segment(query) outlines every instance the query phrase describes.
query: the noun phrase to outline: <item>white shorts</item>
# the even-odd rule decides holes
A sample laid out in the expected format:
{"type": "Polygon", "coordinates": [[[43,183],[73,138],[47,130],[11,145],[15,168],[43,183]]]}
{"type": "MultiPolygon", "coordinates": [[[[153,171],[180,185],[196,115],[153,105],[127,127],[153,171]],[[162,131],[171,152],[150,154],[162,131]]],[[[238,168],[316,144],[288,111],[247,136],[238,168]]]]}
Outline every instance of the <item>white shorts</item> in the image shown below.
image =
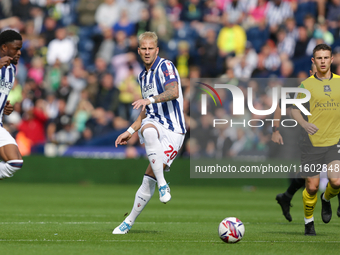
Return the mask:
{"type": "Polygon", "coordinates": [[[0,147],[2,147],[9,144],[13,144],[17,146],[18,146],[15,140],[7,130],[0,125],[0,147]]]}
{"type": "Polygon", "coordinates": [[[159,138],[164,152],[163,157],[163,162],[166,166],[164,171],[170,171],[170,167],[173,161],[176,157],[178,153],[178,152],[182,146],[184,140],[185,134],[181,134],[173,132],[169,130],[168,130],[156,121],[153,120],[148,118],[142,119],[142,123],[141,127],[138,132],[139,137],[141,145],[142,144],[144,144],[144,139],[141,133],[142,128],[147,124],[151,124],[155,126],[157,129],[159,134],[159,138]]]}

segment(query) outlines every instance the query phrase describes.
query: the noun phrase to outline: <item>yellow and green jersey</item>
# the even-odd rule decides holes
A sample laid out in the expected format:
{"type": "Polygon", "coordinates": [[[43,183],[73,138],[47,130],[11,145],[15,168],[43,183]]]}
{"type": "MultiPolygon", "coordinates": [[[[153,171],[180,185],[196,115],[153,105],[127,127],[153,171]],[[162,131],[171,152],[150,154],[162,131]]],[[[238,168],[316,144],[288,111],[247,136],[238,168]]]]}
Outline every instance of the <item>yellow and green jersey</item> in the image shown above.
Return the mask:
{"type": "MultiPolygon", "coordinates": [[[[313,135],[309,135],[309,139],[314,147],[325,147],[337,144],[340,138],[340,76],[332,73],[330,79],[319,79],[316,74],[308,78],[301,83],[300,87],[308,90],[311,94],[311,98],[308,103],[307,107],[311,115],[307,116],[309,123],[313,123],[319,130],[313,135]]],[[[304,98],[306,94],[298,93],[297,98],[304,98]]]]}

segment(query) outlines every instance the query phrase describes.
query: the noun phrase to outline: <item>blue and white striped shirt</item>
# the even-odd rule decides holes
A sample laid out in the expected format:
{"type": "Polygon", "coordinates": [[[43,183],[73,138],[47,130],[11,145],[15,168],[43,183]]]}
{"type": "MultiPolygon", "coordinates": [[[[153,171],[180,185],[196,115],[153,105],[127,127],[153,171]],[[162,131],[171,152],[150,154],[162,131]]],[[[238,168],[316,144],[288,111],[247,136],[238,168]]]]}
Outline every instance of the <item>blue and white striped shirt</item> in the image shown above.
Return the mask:
{"type": "Polygon", "coordinates": [[[149,71],[143,70],[138,77],[138,81],[141,87],[142,95],[144,99],[146,99],[160,94],[165,91],[165,86],[171,82],[177,81],[178,85],[179,93],[179,97],[173,100],[161,103],[156,103],[146,106],[146,117],[154,120],[162,124],[165,128],[170,130],[176,133],[186,133],[184,116],[183,111],[183,97],[182,93],[181,84],[178,72],[174,65],[171,61],[159,57],[158,56],[149,71]]]}
{"type": "Polygon", "coordinates": [[[287,18],[292,17],[293,17],[294,14],[292,9],[290,5],[290,3],[281,1],[282,2],[278,5],[274,5],[276,4],[271,1],[267,3],[269,4],[268,5],[266,13],[267,21],[269,25],[269,26],[273,26],[282,24],[287,18]]]}
{"type": "Polygon", "coordinates": [[[15,78],[16,68],[13,64],[8,65],[10,66],[5,66],[0,69],[0,124],[2,127],[2,123],[4,108],[7,101],[8,96],[13,86],[15,78]]]}

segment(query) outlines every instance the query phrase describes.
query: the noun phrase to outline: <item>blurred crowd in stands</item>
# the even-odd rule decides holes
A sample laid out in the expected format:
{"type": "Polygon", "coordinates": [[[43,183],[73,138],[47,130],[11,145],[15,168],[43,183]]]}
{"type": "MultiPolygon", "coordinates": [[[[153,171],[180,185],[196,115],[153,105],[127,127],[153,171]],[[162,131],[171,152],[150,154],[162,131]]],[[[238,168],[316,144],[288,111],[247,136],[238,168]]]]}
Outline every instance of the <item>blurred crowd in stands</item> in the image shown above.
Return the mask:
{"type": "MultiPolygon", "coordinates": [[[[189,116],[190,100],[190,78],[226,78],[228,83],[243,88],[250,86],[245,80],[252,78],[267,78],[278,81],[284,78],[308,78],[312,52],[316,44],[323,43],[331,45],[335,55],[332,71],[340,74],[340,0],[200,0],[0,0],[0,30],[15,29],[23,35],[22,55],[17,68],[16,83],[8,98],[15,108],[15,112],[4,120],[7,128],[16,138],[24,155],[38,150],[46,143],[88,146],[113,146],[115,138],[133,122],[140,112],[132,110],[131,103],[142,96],[136,77],[144,68],[137,53],[138,35],[146,31],[155,31],[159,37],[160,56],[169,59],[174,62],[180,74],[184,93],[184,105],[189,133],[204,131],[207,119],[201,121],[189,116]]],[[[255,130],[251,135],[240,128],[231,135],[227,129],[212,135],[209,143],[199,145],[197,155],[213,155],[220,146],[221,136],[229,138],[228,144],[220,156],[236,156],[244,150],[261,151],[268,155],[271,131],[266,128],[255,130]]],[[[264,109],[271,104],[270,89],[271,83],[261,86],[255,82],[257,104],[264,109]]],[[[199,139],[186,140],[182,154],[187,155],[191,154],[189,144],[199,143],[199,139]]],[[[218,116],[230,116],[230,107],[218,108],[218,116]]],[[[139,145],[136,134],[130,144],[139,145]]],[[[230,105],[232,97],[225,97],[226,105],[230,105]]]]}

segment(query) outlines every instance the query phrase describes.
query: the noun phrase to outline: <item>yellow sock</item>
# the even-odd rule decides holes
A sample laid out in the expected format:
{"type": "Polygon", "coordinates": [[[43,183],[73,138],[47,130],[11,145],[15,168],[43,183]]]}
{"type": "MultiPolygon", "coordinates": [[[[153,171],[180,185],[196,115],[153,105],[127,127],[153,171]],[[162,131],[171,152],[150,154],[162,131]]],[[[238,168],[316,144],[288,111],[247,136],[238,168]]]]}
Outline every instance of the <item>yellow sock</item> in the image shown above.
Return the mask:
{"type": "Polygon", "coordinates": [[[329,200],[334,197],[339,193],[340,189],[335,189],[331,187],[330,183],[328,183],[324,194],[324,198],[327,200],[329,200]]]}
{"type": "Polygon", "coordinates": [[[304,189],[302,194],[304,207],[304,214],[306,219],[309,219],[313,217],[313,214],[314,210],[317,200],[317,194],[313,195],[311,195],[306,191],[308,190],[304,189]]]}

